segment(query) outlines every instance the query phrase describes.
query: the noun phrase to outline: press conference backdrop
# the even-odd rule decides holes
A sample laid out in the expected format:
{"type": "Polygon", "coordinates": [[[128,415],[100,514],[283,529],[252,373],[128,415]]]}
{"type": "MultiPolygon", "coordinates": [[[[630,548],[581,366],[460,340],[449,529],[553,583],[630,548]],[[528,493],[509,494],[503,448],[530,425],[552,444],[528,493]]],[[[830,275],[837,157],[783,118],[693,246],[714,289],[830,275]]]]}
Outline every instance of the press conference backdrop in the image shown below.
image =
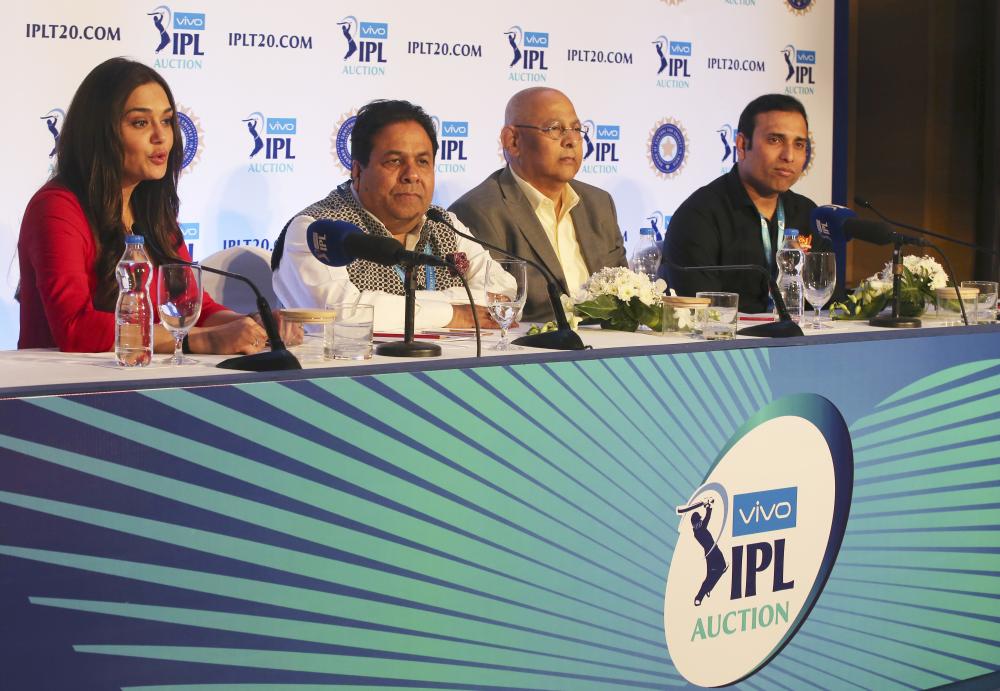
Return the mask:
{"type": "Polygon", "coordinates": [[[497,136],[509,95],[527,86],[552,86],[567,92],[590,130],[580,179],[607,189],[615,198],[621,227],[631,245],[641,227],[665,228],[673,211],[692,191],[730,168],[734,160],[734,131],[741,108],[762,92],[784,92],[802,99],[810,115],[810,153],[806,172],[796,189],[820,203],[831,201],[834,91],[834,0],[634,0],[625,4],[587,0],[569,5],[531,2],[475,3],[445,0],[415,5],[397,0],[275,3],[210,0],[170,4],[52,0],[45,3],[17,3],[6,9],[0,57],[5,65],[0,130],[5,133],[5,179],[0,192],[0,348],[15,348],[18,328],[16,243],[25,203],[54,170],[54,145],[76,86],[91,68],[108,57],[123,55],[148,63],[164,75],[175,93],[186,150],[180,187],[182,227],[195,259],[236,244],[269,248],[288,217],[346,178],[350,166],[349,135],[357,108],[374,98],[407,98],[421,105],[433,116],[440,143],[435,201],[445,206],[503,164],[497,136]]]}

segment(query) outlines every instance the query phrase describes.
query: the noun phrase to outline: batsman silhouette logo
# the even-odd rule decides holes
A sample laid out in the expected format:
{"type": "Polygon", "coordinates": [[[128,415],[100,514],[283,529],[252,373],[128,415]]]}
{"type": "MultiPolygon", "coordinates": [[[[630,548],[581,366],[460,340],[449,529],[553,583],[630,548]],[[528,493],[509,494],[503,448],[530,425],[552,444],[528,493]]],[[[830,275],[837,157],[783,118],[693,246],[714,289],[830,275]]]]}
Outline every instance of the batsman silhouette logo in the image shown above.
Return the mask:
{"type": "Polygon", "coordinates": [[[831,403],[822,397],[809,394],[786,397],[768,406],[745,424],[733,437],[704,481],[676,509],[678,537],[667,578],[664,617],[667,646],[674,666],[692,684],[712,688],[735,683],[759,671],[789,643],[816,602],[831,571],[846,528],[853,478],[853,458],[846,423],[831,403]]]}

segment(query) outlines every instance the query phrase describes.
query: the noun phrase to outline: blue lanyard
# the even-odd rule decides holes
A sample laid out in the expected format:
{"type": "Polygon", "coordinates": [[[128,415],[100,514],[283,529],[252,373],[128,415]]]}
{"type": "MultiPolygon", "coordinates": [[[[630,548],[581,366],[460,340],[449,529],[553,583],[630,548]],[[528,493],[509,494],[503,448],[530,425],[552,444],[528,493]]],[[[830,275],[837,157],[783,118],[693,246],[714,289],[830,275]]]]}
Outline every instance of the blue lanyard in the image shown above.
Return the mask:
{"type": "MultiPolygon", "coordinates": [[[[436,290],[436,273],[432,266],[427,265],[425,268],[425,289],[431,291],[436,290]]],[[[397,265],[393,267],[399,277],[401,282],[405,282],[405,273],[401,267],[397,265]]],[[[424,253],[428,254],[432,254],[432,248],[429,241],[425,244],[424,253]]]]}
{"type": "MultiPolygon", "coordinates": [[[[761,230],[762,244],[763,242],[765,264],[773,270],[772,247],[769,228],[767,219],[760,213],[761,230]]],[[[779,196],[777,207],[777,213],[778,235],[779,240],[783,236],[785,224],[785,215],[782,201],[779,196]]]]}

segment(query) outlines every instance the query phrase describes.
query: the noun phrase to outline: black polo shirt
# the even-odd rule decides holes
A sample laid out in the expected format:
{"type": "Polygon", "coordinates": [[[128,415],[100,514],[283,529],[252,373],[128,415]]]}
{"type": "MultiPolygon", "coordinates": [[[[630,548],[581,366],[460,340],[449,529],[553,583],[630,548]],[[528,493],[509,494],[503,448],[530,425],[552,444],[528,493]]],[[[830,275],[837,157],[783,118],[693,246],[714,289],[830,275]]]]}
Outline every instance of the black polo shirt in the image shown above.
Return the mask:
{"type": "MultiPolygon", "coordinates": [[[[759,213],[739,179],[736,164],[730,171],[692,193],[679,207],[672,216],[664,244],[664,256],[679,266],[757,264],[774,272],[774,254],[779,247],[777,212],[768,222],[771,240],[770,266],[765,262],[759,213]]],[[[767,285],[763,277],[754,272],[681,272],[661,263],[660,274],[679,295],[693,296],[697,291],[723,291],[740,293],[740,312],[762,312],[767,310],[768,300],[767,285]]],[[[785,211],[785,227],[799,230],[801,235],[811,235],[810,214],[817,207],[810,199],[790,191],[779,195],[785,211]]],[[[816,236],[813,249],[828,249],[824,237],[816,236]]]]}

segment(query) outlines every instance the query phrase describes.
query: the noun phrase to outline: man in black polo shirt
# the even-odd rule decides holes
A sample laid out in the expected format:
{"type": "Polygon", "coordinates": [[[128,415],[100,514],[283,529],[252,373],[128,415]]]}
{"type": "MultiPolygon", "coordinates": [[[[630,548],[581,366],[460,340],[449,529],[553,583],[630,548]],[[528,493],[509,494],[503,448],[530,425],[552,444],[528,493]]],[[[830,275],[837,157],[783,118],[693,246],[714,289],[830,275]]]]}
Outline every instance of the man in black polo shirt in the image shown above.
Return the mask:
{"type": "MultiPolygon", "coordinates": [[[[666,259],[679,266],[759,264],[775,275],[775,252],[781,245],[785,227],[798,229],[805,246],[813,241],[808,217],[816,205],[810,199],[789,190],[802,174],[807,159],[808,125],[804,106],[795,98],[780,94],[768,94],[757,98],[747,105],[739,119],[735,143],[739,162],[727,173],[696,191],[681,204],[670,221],[660,273],[679,295],[693,295],[699,291],[739,292],[741,312],[762,312],[768,310],[768,289],[763,277],[753,272],[686,272],[671,268],[666,259]]],[[[814,249],[828,249],[826,239],[816,236],[814,249]]]]}

